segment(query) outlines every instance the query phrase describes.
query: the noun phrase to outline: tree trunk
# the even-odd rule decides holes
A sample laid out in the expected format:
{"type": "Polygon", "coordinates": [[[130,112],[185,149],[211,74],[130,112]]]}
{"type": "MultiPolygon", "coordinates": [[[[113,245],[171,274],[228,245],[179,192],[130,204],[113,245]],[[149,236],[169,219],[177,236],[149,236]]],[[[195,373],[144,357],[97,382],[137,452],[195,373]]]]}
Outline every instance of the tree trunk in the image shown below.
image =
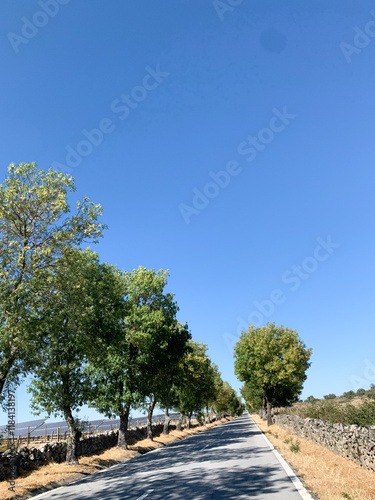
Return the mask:
{"type": "Polygon", "coordinates": [[[207,426],[207,423],[210,423],[209,409],[208,404],[206,408],[207,410],[207,411],[205,415],[204,421],[204,425],[207,426]]]}
{"type": "Polygon", "coordinates": [[[64,416],[68,426],[70,434],[67,441],[66,464],[71,465],[78,465],[78,449],[77,449],[80,438],[82,434],[78,427],[78,422],[73,418],[71,410],[69,406],[68,408],[64,409],[64,416]]]}
{"type": "Polygon", "coordinates": [[[188,413],[186,417],[187,423],[187,429],[190,429],[191,419],[192,413],[190,413],[192,412],[188,413]]]}
{"type": "Polygon", "coordinates": [[[6,380],[6,375],[5,375],[1,373],[0,374],[0,395],[6,396],[2,394],[3,392],[4,387],[6,380]]]}
{"type": "Polygon", "coordinates": [[[181,431],[182,431],[182,423],[184,416],[184,412],[181,412],[180,414],[176,428],[176,430],[181,431]]]}
{"type": "Polygon", "coordinates": [[[168,435],[169,433],[169,428],[171,417],[170,419],[169,413],[169,409],[167,408],[165,408],[165,416],[163,430],[163,434],[168,435]]]}
{"type": "Polygon", "coordinates": [[[262,419],[265,420],[266,420],[267,417],[265,416],[267,415],[266,410],[266,397],[265,392],[262,397],[262,419]]]}
{"type": "Polygon", "coordinates": [[[150,401],[148,409],[147,422],[147,438],[153,441],[152,421],[152,417],[154,409],[156,404],[156,400],[152,397],[150,397],[150,401]]]}
{"type": "Polygon", "coordinates": [[[128,425],[130,410],[130,405],[127,405],[119,415],[120,419],[120,424],[118,436],[118,448],[124,449],[128,449],[127,444],[127,437],[128,425]]]}
{"type": "Polygon", "coordinates": [[[267,398],[267,426],[268,426],[272,425],[273,421],[272,423],[271,407],[271,403],[270,403],[267,398]]]}
{"type": "MultiPolygon", "coordinates": [[[[22,347],[18,347],[14,344],[16,344],[13,332],[6,341],[7,345],[5,349],[7,353],[5,356],[5,352],[2,353],[5,359],[2,364],[0,375],[0,396],[4,397],[3,391],[6,385],[7,380],[11,373],[13,368],[18,364],[17,360],[20,356],[20,349],[22,351],[22,347]]],[[[26,260],[23,256],[21,267],[21,271],[13,290],[13,294],[15,292],[17,293],[14,299],[14,303],[16,308],[20,309],[19,302],[20,298],[17,291],[22,282],[26,266],[26,260]]],[[[16,325],[20,322],[21,310],[19,316],[15,321],[16,325]]],[[[18,376],[16,373],[16,383],[18,380],[18,376]]],[[[24,360],[22,360],[21,365],[22,365],[24,360]]]]}
{"type": "Polygon", "coordinates": [[[5,394],[3,394],[4,389],[6,385],[7,380],[15,363],[16,358],[15,355],[16,349],[9,340],[8,346],[11,353],[8,356],[6,360],[2,363],[0,375],[0,395],[4,397],[5,397],[5,394]]]}

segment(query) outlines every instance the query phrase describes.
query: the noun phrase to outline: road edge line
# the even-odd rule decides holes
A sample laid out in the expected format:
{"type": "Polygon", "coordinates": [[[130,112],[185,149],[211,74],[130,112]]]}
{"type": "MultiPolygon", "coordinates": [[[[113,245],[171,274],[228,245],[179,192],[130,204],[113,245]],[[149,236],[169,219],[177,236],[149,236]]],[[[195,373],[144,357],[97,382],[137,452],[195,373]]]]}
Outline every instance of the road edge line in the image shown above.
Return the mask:
{"type": "Polygon", "coordinates": [[[269,447],[272,451],[297,490],[299,494],[303,500],[314,500],[313,498],[303,485],[300,479],[296,475],[289,464],[275,448],[263,432],[249,415],[249,417],[264,439],[269,447]]]}

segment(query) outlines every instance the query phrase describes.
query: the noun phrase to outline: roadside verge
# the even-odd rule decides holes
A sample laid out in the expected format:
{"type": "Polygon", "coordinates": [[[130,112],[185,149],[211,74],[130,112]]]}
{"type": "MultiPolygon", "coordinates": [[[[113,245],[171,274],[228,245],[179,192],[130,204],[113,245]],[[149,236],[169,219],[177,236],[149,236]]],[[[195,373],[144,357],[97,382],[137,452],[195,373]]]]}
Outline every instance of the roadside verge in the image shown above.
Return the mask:
{"type": "Polygon", "coordinates": [[[341,500],[345,498],[349,500],[375,500],[375,474],[344,458],[335,454],[324,447],[292,434],[274,424],[268,427],[266,423],[257,415],[251,415],[252,419],[276,449],[293,468],[302,480],[305,487],[312,491],[321,500],[341,500]]]}
{"type": "Polygon", "coordinates": [[[257,424],[252,417],[250,417],[269,447],[270,447],[274,454],[286,473],[289,477],[303,500],[314,500],[314,497],[306,489],[291,467],[283,457],[274,446],[257,424]]]}

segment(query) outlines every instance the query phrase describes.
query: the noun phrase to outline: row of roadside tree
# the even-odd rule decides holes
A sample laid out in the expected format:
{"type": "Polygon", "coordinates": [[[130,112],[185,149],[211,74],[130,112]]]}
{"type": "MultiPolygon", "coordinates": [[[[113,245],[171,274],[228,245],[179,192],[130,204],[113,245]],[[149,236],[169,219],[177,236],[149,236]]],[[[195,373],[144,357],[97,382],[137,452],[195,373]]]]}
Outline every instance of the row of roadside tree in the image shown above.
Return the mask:
{"type": "Polygon", "coordinates": [[[66,463],[77,463],[77,445],[82,431],[81,422],[74,414],[83,404],[88,404],[110,418],[118,416],[120,420],[118,446],[126,448],[128,423],[131,409],[144,409],[148,416],[148,437],[152,439],[151,418],[156,405],[166,410],[164,432],[168,434],[170,410],[178,411],[189,423],[193,412],[206,420],[210,412],[238,414],[243,411],[242,403],[228,383],[222,381],[218,368],[207,355],[207,346],[193,341],[187,325],[177,321],[178,306],[173,294],[166,292],[168,272],[140,267],[130,272],[123,272],[113,265],[100,262],[99,256],[89,248],[83,249],[84,244],[97,242],[106,227],[99,221],[103,209],[86,198],[77,204],[75,213],[71,214],[67,196],[75,189],[72,177],[50,169],[46,172],[37,169],[35,164],[9,165],[8,177],[0,187],[0,389],[4,408],[6,408],[8,390],[16,388],[23,376],[33,374],[29,390],[32,395],[32,407],[35,412],[45,412],[49,415],[63,414],[70,431],[66,463]]]}

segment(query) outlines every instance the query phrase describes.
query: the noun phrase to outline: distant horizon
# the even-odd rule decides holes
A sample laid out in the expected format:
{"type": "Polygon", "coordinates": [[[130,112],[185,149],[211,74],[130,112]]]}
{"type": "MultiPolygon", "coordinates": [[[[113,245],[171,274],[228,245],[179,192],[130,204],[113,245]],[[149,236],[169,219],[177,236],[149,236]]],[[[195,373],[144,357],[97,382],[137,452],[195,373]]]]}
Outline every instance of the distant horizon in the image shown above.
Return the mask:
{"type": "MultiPolygon", "coordinates": [[[[96,409],[90,408],[86,405],[81,408],[79,412],[74,412],[74,414],[79,416],[80,419],[92,421],[101,419],[106,420],[119,420],[119,417],[115,417],[109,418],[104,415],[99,413],[96,409]]],[[[35,416],[27,420],[23,421],[16,419],[17,424],[20,424],[34,421],[45,420],[50,423],[59,422],[64,422],[63,417],[47,417],[35,416]]],[[[304,402],[308,397],[312,396],[322,401],[326,395],[333,394],[337,397],[342,397],[345,392],[348,392],[353,389],[348,389],[348,391],[338,394],[323,391],[320,396],[314,394],[304,395],[304,390],[299,399],[304,402]]],[[[130,418],[134,419],[147,416],[147,410],[134,410],[132,409],[130,413],[130,418]]],[[[164,415],[164,411],[160,407],[156,406],[154,412],[153,417],[160,415],[164,415]]],[[[0,429],[6,427],[6,413],[4,418],[0,419],[0,429]]],[[[371,383],[366,387],[358,387],[366,390],[370,389],[371,385],[375,385],[371,383]]],[[[176,412],[171,408],[170,413],[176,412]]],[[[237,396],[241,397],[240,392],[237,396]]]]}
{"type": "MultiPolygon", "coordinates": [[[[28,427],[26,424],[30,424],[32,425],[37,422],[40,423],[36,427],[40,426],[43,427],[44,425],[57,424],[61,423],[66,425],[66,421],[63,419],[43,418],[39,418],[39,419],[23,421],[16,423],[16,431],[19,430],[21,425],[28,427]]],[[[88,421],[89,424],[99,422],[107,423],[108,422],[120,422],[120,419],[117,417],[110,418],[106,417],[102,418],[94,419],[83,419],[84,421],[88,421]]],[[[132,420],[143,419],[147,419],[147,415],[140,415],[136,416],[130,417],[129,418],[130,425],[132,425],[132,420]]],[[[164,418],[165,413],[163,412],[161,413],[156,413],[153,415],[153,419],[163,416],[164,418]]],[[[4,432],[7,428],[7,424],[0,424],[0,432],[4,432]]]]}

